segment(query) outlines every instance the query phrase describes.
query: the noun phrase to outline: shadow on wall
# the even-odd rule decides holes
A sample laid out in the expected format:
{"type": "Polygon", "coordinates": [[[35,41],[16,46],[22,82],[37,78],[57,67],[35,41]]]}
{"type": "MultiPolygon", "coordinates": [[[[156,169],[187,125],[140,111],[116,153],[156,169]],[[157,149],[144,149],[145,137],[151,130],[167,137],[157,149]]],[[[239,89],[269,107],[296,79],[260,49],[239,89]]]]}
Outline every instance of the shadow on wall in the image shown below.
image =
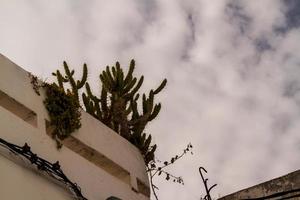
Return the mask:
{"type": "Polygon", "coordinates": [[[123,200],[116,197],[112,197],[114,196],[108,198],[105,200],[123,200]]]}

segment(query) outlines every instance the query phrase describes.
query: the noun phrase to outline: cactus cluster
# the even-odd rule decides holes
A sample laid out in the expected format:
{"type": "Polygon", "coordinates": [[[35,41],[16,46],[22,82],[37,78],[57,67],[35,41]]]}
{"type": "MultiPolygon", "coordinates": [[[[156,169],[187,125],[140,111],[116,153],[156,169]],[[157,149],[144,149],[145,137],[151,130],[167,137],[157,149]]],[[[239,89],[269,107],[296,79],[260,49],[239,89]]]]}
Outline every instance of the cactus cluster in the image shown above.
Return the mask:
{"type": "Polygon", "coordinates": [[[154,102],[154,98],[165,86],[168,80],[164,79],[162,82],[155,90],[150,90],[149,95],[143,94],[142,97],[142,112],[140,112],[138,102],[140,95],[138,92],[143,83],[144,77],[137,78],[133,76],[133,74],[135,67],[135,61],[131,60],[128,72],[125,74],[118,61],[113,67],[107,66],[105,70],[103,70],[99,77],[102,84],[100,97],[94,95],[87,81],[87,67],[85,63],[83,66],[83,75],[81,79],[76,81],[73,79],[74,70],[70,70],[66,62],[64,62],[64,69],[66,75],[62,75],[58,69],[53,75],[57,77],[58,84],[54,84],[63,90],[67,94],[73,94],[78,103],[80,102],[79,97],[79,90],[85,85],[86,91],[82,93],[82,101],[86,111],[94,117],[102,122],[136,146],[140,151],[144,157],[145,163],[147,164],[154,159],[154,153],[157,146],[151,144],[152,137],[144,132],[146,125],[156,117],[161,109],[161,103],[155,104],[154,102]],[[72,88],[65,91],[64,87],[64,83],[69,83],[72,88]]]}
{"type": "Polygon", "coordinates": [[[81,127],[80,119],[81,115],[80,110],[80,103],[79,99],[78,94],[79,89],[83,87],[87,79],[87,67],[84,63],[83,70],[83,75],[81,81],[77,81],[73,78],[74,70],[70,71],[68,66],[66,62],[64,62],[64,67],[66,75],[63,76],[61,72],[57,69],[56,73],[52,73],[57,79],[57,83],[48,84],[44,82],[43,86],[46,91],[46,98],[44,101],[45,106],[48,112],[50,119],[50,125],[54,126],[54,130],[52,133],[53,138],[56,140],[58,149],[62,146],[61,141],[68,137],[73,132],[81,127]],[[70,89],[65,90],[64,85],[66,82],[70,83],[70,89]]]}
{"type": "Polygon", "coordinates": [[[70,70],[66,62],[64,60],[63,64],[66,75],[64,77],[58,69],[56,72],[57,73],[52,73],[53,76],[56,76],[58,84],[57,86],[67,93],[71,93],[75,96],[79,103],[79,97],[78,92],[85,84],[87,80],[87,75],[88,73],[86,64],[83,65],[83,74],[81,80],[77,80],[76,82],[73,76],[75,72],[74,70],[70,70]],[[65,91],[64,87],[64,83],[67,83],[68,81],[70,85],[72,90],[67,89],[67,91],[65,91]]]}
{"type": "Polygon", "coordinates": [[[81,95],[87,112],[104,123],[136,146],[141,152],[144,157],[146,163],[147,163],[154,158],[154,153],[156,149],[156,145],[151,146],[151,135],[147,136],[144,130],[148,122],[152,121],[158,114],[161,108],[161,104],[154,104],[154,98],[165,86],[168,80],[164,79],[157,89],[150,91],[148,95],[144,94],[142,96],[142,113],[139,112],[138,107],[138,100],[140,96],[138,92],[143,82],[144,78],[143,75],[139,78],[134,77],[133,74],[135,67],[135,61],[131,60],[128,72],[126,75],[120,66],[119,62],[116,62],[116,65],[112,67],[107,66],[105,71],[104,69],[99,77],[102,83],[101,94],[100,98],[96,97],[92,92],[88,83],[86,83],[86,92],[81,95]]]}

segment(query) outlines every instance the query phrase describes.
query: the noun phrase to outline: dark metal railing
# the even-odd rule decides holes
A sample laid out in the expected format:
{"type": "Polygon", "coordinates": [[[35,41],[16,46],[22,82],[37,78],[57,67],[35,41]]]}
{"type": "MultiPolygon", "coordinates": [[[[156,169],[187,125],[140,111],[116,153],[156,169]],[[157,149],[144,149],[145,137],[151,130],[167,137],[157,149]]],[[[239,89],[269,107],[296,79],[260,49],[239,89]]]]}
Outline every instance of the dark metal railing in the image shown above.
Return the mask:
{"type": "Polygon", "coordinates": [[[216,184],[215,184],[210,187],[208,185],[208,178],[204,178],[203,173],[203,172],[207,173],[207,170],[203,167],[199,167],[199,172],[200,174],[205,188],[206,194],[203,199],[206,200],[212,200],[212,198],[210,194],[211,190],[216,186],[218,185],[216,184]]]}
{"type": "Polygon", "coordinates": [[[23,147],[10,143],[1,138],[0,139],[0,146],[1,146],[7,149],[14,154],[21,157],[25,158],[30,161],[30,163],[36,167],[37,169],[46,173],[51,177],[62,183],[74,194],[75,194],[75,198],[78,200],[87,200],[87,198],[86,198],[82,195],[80,187],[75,183],[71,182],[62,170],[58,161],[54,163],[51,163],[44,159],[40,157],[36,154],[32,152],[30,147],[26,142],[23,147]]]}

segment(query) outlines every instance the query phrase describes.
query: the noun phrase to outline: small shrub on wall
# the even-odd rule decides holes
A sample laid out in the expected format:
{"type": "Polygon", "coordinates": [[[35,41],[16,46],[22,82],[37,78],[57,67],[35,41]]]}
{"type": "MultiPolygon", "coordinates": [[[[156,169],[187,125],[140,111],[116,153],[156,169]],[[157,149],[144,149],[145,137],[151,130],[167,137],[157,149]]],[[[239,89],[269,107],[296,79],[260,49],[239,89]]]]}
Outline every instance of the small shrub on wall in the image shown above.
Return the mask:
{"type": "Polygon", "coordinates": [[[46,99],[44,101],[45,106],[48,112],[50,119],[50,125],[54,126],[54,131],[52,132],[52,136],[57,142],[58,148],[62,147],[60,141],[63,140],[73,133],[73,132],[81,127],[80,119],[81,115],[80,110],[80,106],[78,101],[73,93],[69,92],[66,93],[65,91],[54,83],[52,84],[45,84],[46,95],[46,99]]]}

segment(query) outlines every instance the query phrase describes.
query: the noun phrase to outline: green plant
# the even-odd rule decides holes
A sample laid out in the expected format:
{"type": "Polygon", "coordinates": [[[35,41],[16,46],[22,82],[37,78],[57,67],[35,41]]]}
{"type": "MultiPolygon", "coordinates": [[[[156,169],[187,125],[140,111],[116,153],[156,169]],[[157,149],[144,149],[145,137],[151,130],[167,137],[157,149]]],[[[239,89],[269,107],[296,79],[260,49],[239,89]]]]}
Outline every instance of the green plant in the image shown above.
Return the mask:
{"type": "Polygon", "coordinates": [[[184,157],[189,151],[192,156],[193,154],[192,149],[193,147],[191,143],[189,143],[180,155],[176,155],[172,157],[169,161],[165,161],[163,162],[156,159],[151,160],[146,167],[147,169],[149,179],[152,192],[156,200],[158,200],[158,197],[156,191],[158,188],[154,183],[154,179],[155,177],[164,175],[166,181],[170,181],[170,180],[175,183],[178,183],[184,185],[184,182],[182,177],[180,176],[175,176],[166,170],[166,169],[172,165],[180,159],[184,157]]]}
{"type": "Polygon", "coordinates": [[[73,132],[81,127],[80,118],[81,116],[79,103],[74,94],[70,92],[66,93],[63,89],[59,87],[54,83],[50,84],[45,84],[46,95],[46,99],[44,101],[45,106],[48,112],[50,119],[50,125],[54,126],[54,131],[52,132],[52,136],[57,142],[57,147],[60,149],[61,145],[60,141],[65,139],[73,132]]]}
{"type": "Polygon", "coordinates": [[[80,81],[79,80],[75,81],[73,77],[74,73],[74,70],[70,71],[68,66],[66,62],[63,63],[66,75],[64,77],[58,69],[53,75],[56,76],[58,83],[46,84],[42,84],[46,91],[46,98],[44,101],[45,106],[48,112],[50,119],[50,125],[54,126],[54,130],[52,133],[53,138],[57,141],[57,146],[59,149],[62,145],[60,141],[63,140],[73,133],[73,132],[81,127],[80,119],[81,115],[80,110],[80,102],[78,97],[78,93],[79,89],[83,87],[87,79],[87,67],[84,63],[83,70],[83,75],[80,81]],[[71,87],[71,91],[70,89],[65,90],[64,83],[69,83],[71,87]]]}
{"type": "Polygon", "coordinates": [[[81,95],[87,112],[104,123],[136,146],[140,151],[144,157],[145,163],[147,164],[154,159],[154,153],[156,149],[157,145],[151,145],[152,136],[149,133],[148,137],[144,131],[147,124],[157,116],[161,108],[161,104],[154,104],[154,98],[165,86],[167,82],[165,78],[156,90],[150,90],[149,95],[143,94],[142,99],[142,113],[139,112],[138,107],[138,100],[140,95],[138,91],[143,83],[144,77],[137,78],[133,76],[133,74],[135,67],[135,63],[133,59],[130,64],[129,69],[126,75],[124,73],[118,62],[112,67],[107,66],[105,71],[104,69],[99,77],[102,83],[100,99],[93,94],[88,83],[86,83],[86,92],[81,95]]]}
{"type": "Polygon", "coordinates": [[[29,72],[28,73],[28,77],[30,78],[30,82],[35,93],[39,96],[40,96],[39,88],[42,86],[40,85],[39,84],[37,76],[35,76],[29,72]]]}
{"type": "Polygon", "coordinates": [[[72,93],[76,98],[79,103],[79,98],[78,93],[79,89],[81,89],[85,84],[87,80],[87,75],[88,73],[86,64],[83,65],[83,74],[81,80],[79,80],[75,81],[75,80],[73,77],[73,76],[75,72],[74,70],[70,70],[66,62],[64,60],[63,64],[66,75],[64,77],[58,69],[56,72],[57,73],[52,73],[53,76],[56,76],[59,88],[60,88],[66,93],[72,93]],[[64,83],[67,83],[67,81],[70,85],[72,90],[67,89],[67,91],[65,91],[64,87],[64,83]]]}
{"type": "Polygon", "coordinates": [[[112,67],[107,66],[105,70],[101,73],[99,77],[102,84],[100,97],[95,96],[92,92],[87,80],[88,73],[86,64],[83,65],[83,74],[81,80],[76,80],[73,78],[75,71],[70,69],[66,62],[63,63],[65,74],[64,76],[58,69],[53,75],[57,78],[57,83],[50,84],[46,84],[46,96],[45,104],[51,120],[51,125],[55,125],[54,137],[62,140],[69,136],[72,132],[80,127],[80,106],[79,91],[85,84],[86,92],[82,94],[82,100],[86,111],[109,127],[136,146],[142,154],[147,165],[154,157],[154,153],[157,147],[156,144],[151,145],[152,136],[145,133],[144,129],[149,122],[156,118],[160,111],[161,107],[160,103],[154,104],[154,98],[165,86],[168,80],[164,79],[162,82],[155,90],[150,90],[149,95],[143,94],[141,104],[142,112],[139,111],[139,106],[138,102],[140,95],[138,92],[143,83],[144,77],[142,76],[139,78],[133,76],[136,62],[132,59],[126,76],[118,62],[112,67]],[[69,83],[70,87],[65,90],[64,83],[69,83]]]}
{"type": "MultiPolygon", "coordinates": [[[[83,66],[83,74],[81,80],[74,81],[74,70],[70,70],[66,62],[64,64],[65,76],[58,70],[52,75],[56,76],[58,83],[44,84],[46,91],[46,98],[44,102],[49,113],[51,123],[55,128],[53,135],[60,146],[59,141],[67,138],[70,134],[81,126],[80,119],[80,107],[79,91],[85,84],[86,92],[82,94],[82,101],[86,111],[94,117],[105,124],[130,142],[138,148],[143,156],[146,166],[150,181],[151,188],[156,199],[158,199],[155,190],[158,189],[153,182],[154,177],[165,173],[165,180],[172,180],[183,185],[183,179],[179,176],[175,176],[165,170],[165,169],[184,156],[193,147],[190,143],[181,155],[177,155],[171,158],[170,161],[165,161],[162,166],[154,155],[157,145],[151,144],[152,136],[144,132],[146,125],[151,121],[156,118],[160,111],[161,107],[161,103],[155,104],[154,101],[155,96],[166,86],[167,81],[165,78],[156,89],[151,89],[147,96],[145,92],[139,105],[140,94],[138,92],[143,83],[144,77],[137,78],[133,76],[135,65],[134,60],[131,60],[129,69],[126,75],[118,62],[112,67],[107,66],[102,72],[99,77],[102,84],[100,98],[92,93],[90,86],[87,81],[87,67],[85,63],[83,66]],[[65,90],[64,83],[69,83],[70,89],[65,90]]],[[[36,80],[32,78],[33,89],[36,90],[37,86],[36,80]]]]}

